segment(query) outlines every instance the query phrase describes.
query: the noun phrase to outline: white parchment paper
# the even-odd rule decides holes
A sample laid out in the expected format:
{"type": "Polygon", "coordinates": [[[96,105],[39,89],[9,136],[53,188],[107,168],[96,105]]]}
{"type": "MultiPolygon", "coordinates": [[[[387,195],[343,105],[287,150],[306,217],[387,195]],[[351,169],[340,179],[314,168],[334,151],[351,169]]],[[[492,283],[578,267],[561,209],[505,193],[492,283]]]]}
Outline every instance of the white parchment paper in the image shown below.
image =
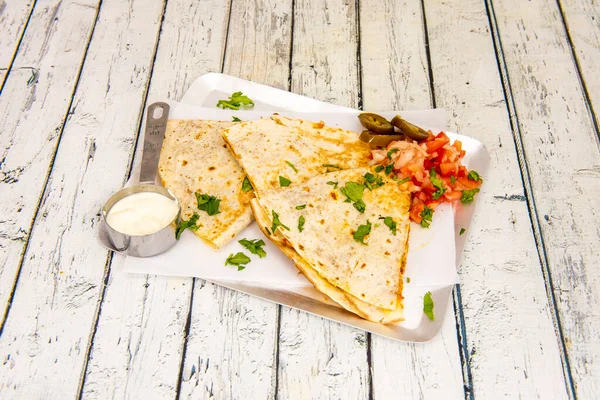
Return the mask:
{"type": "MultiPolygon", "coordinates": [[[[266,238],[254,222],[220,250],[214,251],[207,246],[190,231],[184,232],[179,242],[169,251],[151,258],[141,258],[127,257],[123,265],[124,272],[193,277],[198,277],[212,281],[241,282],[258,285],[294,288],[292,287],[312,286],[282,252],[266,238]],[[253,239],[262,238],[266,244],[267,257],[261,258],[250,253],[237,242],[241,238],[253,239]],[[238,271],[236,267],[223,265],[229,255],[243,250],[252,260],[243,271],[238,271]]],[[[451,205],[443,204],[436,208],[432,223],[429,229],[425,229],[411,222],[410,245],[405,276],[410,278],[410,287],[419,286],[437,286],[452,285],[458,282],[455,259],[454,215],[451,205]]],[[[204,108],[192,105],[168,101],[171,107],[169,119],[195,119],[231,121],[234,116],[246,121],[270,116],[274,110],[231,111],[214,108],[204,108]]],[[[359,111],[331,112],[298,112],[276,111],[281,115],[315,121],[323,121],[328,125],[360,132],[362,128],[356,117],[359,111]]],[[[428,110],[424,111],[382,112],[378,113],[390,118],[399,113],[406,119],[436,133],[445,129],[445,114],[443,110],[428,110]]],[[[139,167],[135,167],[130,184],[135,182],[139,174],[139,167]]]]}

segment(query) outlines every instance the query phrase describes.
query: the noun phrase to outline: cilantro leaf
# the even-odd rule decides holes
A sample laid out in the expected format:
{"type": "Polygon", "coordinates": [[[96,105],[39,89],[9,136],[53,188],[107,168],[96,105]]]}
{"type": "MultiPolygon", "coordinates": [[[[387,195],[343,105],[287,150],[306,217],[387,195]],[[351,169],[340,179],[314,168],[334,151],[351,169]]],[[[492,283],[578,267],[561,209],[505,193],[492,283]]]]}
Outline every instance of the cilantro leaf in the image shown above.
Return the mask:
{"type": "Polygon", "coordinates": [[[244,193],[248,192],[253,189],[253,187],[248,177],[246,176],[243,181],[242,186],[242,190],[244,193]]]}
{"type": "Polygon", "coordinates": [[[386,175],[390,175],[393,171],[393,164],[388,164],[385,168],[385,173],[386,175]]]}
{"type": "Polygon", "coordinates": [[[233,253],[229,255],[225,262],[225,266],[229,265],[236,266],[238,267],[238,271],[245,269],[245,265],[249,263],[252,260],[242,252],[238,252],[237,254],[233,255],[233,253]]]}
{"type": "Polygon", "coordinates": [[[430,224],[432,221],[432,217],[434,212],[432,208],[425,206],[424,210],[418,215],[422,218],[420,225],[424,228],[429,228],[430,224]]]}
{"type": "Polygon", "coordinates": [[[241,92],[235,92],[230,96],[228,100],[218,100],[217,107],[224,109],[228,109],[239,110],[240,107],[245,108],[254,108],[254,103],[251,99],[246,96],[241,92]]]}
{"type": "Polygon", "coordinates": [[[355,202],[362,199],[363,192],[365,188],[365,186],[361,184],[355,182],[349,181],[344,186],[340,188],[340,192],[346,196],[351,202],[355,202]]]}
{"type": "Polygon", "coordinates": [[[279,221],[279,216],[273,209],[272,212],[273,222],[271,227],[271,231],[273,234],[275,233],[277,228],[280,227],[281,227],[289,231],[291,229],[279,221]]]}
{"type": "Polygon", "coordinates": [[[375,168],[375,172],[379,172],[378,173],[382,171],[385,167],[383,165],[379,165],[375,168]]]}
{"type": "Polygon", "coordinates": [[[342,169],[341,168],[339,165],[331,164],[322,164],[323,167],[329,167],[338,169],[342,169]]]}
{"type": "Polygon", "coordinates": [[[364,242],[364,237],[368,235],[371,231],[371,228],[372,224],[367,219],[367,224],[365,225],[360,225],[357,229],[353,234],[353,236],[354,240],[365,245],[367,245],[368,244],[364,242]]]}
{"type": "Polygon", "coordinates": [[[473,202],[475,194],[479,192],[480,191],[479,187],[471,190],[464,190],[462,191],[462,195],[460,201],[464,204],[468,204],[472,202],[473,202]]]}
{"type": "Polygon", "coordinates": [[[444,187],[444,183],[442,179],[438,177],[435,171],[436,170],[432,168],[430,171],[430,178],[432,185],[438,189],[435,193],[434,191],[432,198],[435,200],[439,199],[445,192],[446,190],[444,187]]]}
{"type": "Polygon", "coordinates": [[[291,183],[291,181],[285,177],[281,176],[279,176],[279,182],[281,187],[286,187],[290,185],[291,183]]]}
{"type": "Polygon", "coordinates": [[[233,116],[232,118],[232,122],[241,122],[241,119],[237,118],[239,117],[233,116]]]}
{"type": "Polygon", "coordinates": [[[410,277],[407,277],[406,280],[407,283],[410,283],[410,279],[411,281],[410,277]]]}
{"type": "Polygon", "coordinates": [[[262,239],[246,240],[245,238],[237,242],[239,243],[247,249],[253,254],[255,254],[262,258],[266,257],[266,252],[265,252],[262,247],[266,244],[265,243],[262,239]]]}
{"type": "Polygon", "coordinates": [[[306,204],[302,204],[304,205],[299,205],[295,207],[297,211],[298,210],[302,210],[306,208],[306,204]]]}
{"type": "Polygon", "coordinates": [[[359,200],[355,202],[354,201],[353,205],[360,213],[364,213],[365,209],[366,209],[366,205],[363,200],[359,200]]]}
{"type": "Polygon", "coordinates": [[[451,175],[450,178],[451,184],[454,184],[456,181],[456,177],[453,175],[451,175]]]}
{"type": "Polygon", "coordinates": [[[465,229],[463,228],[461,228],[459,235],[463,235],[465,233],[465,229]]]}
{"type": "Polygon", "coordinates": [[[400,185],[407,182],[411,180],[411,178],[407,177],[408,178],[399,179],[395,178],[391,178],[396,182],[397,182],[398,185],[400,185]]]}
{"type": "Polygon", "coordinates": [[[370,190],[381,186],[385,184],[384,183],[381,176],[377,175],[377,176],[369,172],[368,172],[362,177],[364,178],[364,182],[363,183],[366,188],[370,190]]]}
{"type": "Polygon", "coordinates": [[[298,231],[301,232],[303,231],[305,222],[305,218],[304,216],[300,216],[298,222],[298,231]]]}
{"type": "Polygon", "coordinates": [[[337,189],[338,185],[338,184],[337,180],[336,182],[332,181],[328,181],[327,184],[327,185],[331,185],[334,186],[334,189],[337,189]]]}
{"type": "Polygon", "coordinates": [[[389,216],[385,217],[379,217],[379,219],[383,219],[384,224],[389,228],[394,236],[396,235],[397,229],[397,223],[393,221],[393,218],[389,216]]]}
{"type": "Polygon", "coordinates": [[[394,148],[390,150],[387,153],[387,158],[391,160],[392,156],[394,153],[399,151],[399,149],[398,148],[394,148]]]}
{"type": "Polygon", "coordinates": [[[221,200],[215,196],[211,196],[207,194],[201,194],[197,191],[195,194],[197,201],[197,205],[199,210],[207,212],[209,216],[213,216],[220,213],[219,208],[221,200]]]}
{"type": "Polygon", "coordinates": [[[433,321],[435,317],[434,316],[434,304],[433,300],[431,296],[432,295],[430,291],[429,291],[425,294],[424,298],[423,311],[428,318],[433,321]]]}
{"type": "Polygon", "coordinates": [[[478,181],[482,181],[482,179],[478,173],[474,170],[471,170],[468,174],[468,176],[467,176],[469,180],[478,181]]]}
{"type": "Polygon", "coordinates": [[[175,232],[176,240],[179,240],[182,233],[185,229],[189,229],[193,231],[196,231],[199,227],[196,223],[199,217],[199,215],[198,214],[194,212],[192,216],[191,216],[189,220],[178,220],[175,232]]]}
{"type": "Polygon", "coordinates": [[[287,161],[285,161],[288,165],[289,166],[293,169],[295,173],[298,173],[298,171],[296,167],[291,162],[287,161]]]}

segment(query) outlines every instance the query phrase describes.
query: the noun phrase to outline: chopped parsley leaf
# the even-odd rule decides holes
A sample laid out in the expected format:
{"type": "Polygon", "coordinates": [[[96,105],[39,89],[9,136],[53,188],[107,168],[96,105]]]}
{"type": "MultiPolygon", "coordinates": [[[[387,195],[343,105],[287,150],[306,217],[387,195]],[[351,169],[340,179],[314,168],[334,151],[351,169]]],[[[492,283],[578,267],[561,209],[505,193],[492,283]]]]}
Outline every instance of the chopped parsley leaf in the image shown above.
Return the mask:
{"type": "Polygon", "coordinates": [[[363,192],[365,188],[365,186],[361,184],[352,181],[348,181],[344,186],[340,188],[340,192],[346,196],[351,202],[355,202],[362,199],[363,192]]]}
{"type": "Polygon", "coordinates": [[[286,160],[285,162],[293,169],[295,173],[298,173],[298,171],[294,165],[290,162],[286,160]]]}
{"type": "Polygon", "coordinates": [[[253,189],[253,187],[248,177],[246,176],[243,181],[242,186],[242,190],[245,194],[246,193],[253,189]]]}
{"type": "Polygon", "coordinates": [[[410,283],[410,279],[411,281],[410,277],[407,277],[406,280],[407,283],[410,283]]]}
{"type": "Polygon", "coordinates": [[[360,225],[357,230],[353,233],[353,236],[354,240],[365,245],[367,245],[368,244],[364,242],[364,237],[368,235],[371,231],[371,228],[372,224],[367,219],[367,224],[365,225],[360,225]]]}
{"type": "Polygon", "coordinates": [[[468,174],[468,176],[467,176],[469,180],[478,181],[482,181],[482,179],[478,173],[474,170],[471,170],[468,174]]]}
{"type": "Polygon", "coordinates": [[[238,271],[245,269],[245,265],[249,263],[251,260],[248,256],[241,252],[236,253],[238,254],[233,255],[233,253],[229,255],[225,262],[225,266],[229,265],[236,266],[238,267],[238,271]]]}
{"type": "Polygon", "coordinates": [[[463,235],[465,233],[465,229],[463,228],[461,228],[459,235],[463,235]]]}
{"type": "Polygon", "coordinates": [[[237,118],[239,117],[233,116],[232,118],[232,122],[241,122],[241,119],[237,118]]]}
{"type": "Polygon", "coordinates": [[[456,182],[456,178],[453,174],[452,176],[451,174],[450,179],[451,184],[454,184],[456,182]]]}
{"type": "Polygon", "coordinates": [[[432,197],[433,201],[438,199],[444,194],[446,190],[444,187],[444,183],[442,179],[438,177],[435,171],[436,170],[432,168],[430,171],[430,178],[432,185],[438,189],[437,191],[433,193],[432,197]]]}
{"type": "Polygon", "coordinates": [[[362,199],[353,203],[353,205],[360,213],[364,213],[365,209],[366,209],[366,205],[362,199]]]}
{"type": "Polygon", "coordinates": [[[322,164],[323,167],[329,167],[338,169],[342,169],[341,168],[339,165],[331,164],[322,164]]]}
{"type": "Polygon", "coordinates": [[[433,300],[431,296],[431,292],[429,291],[425,294],[424,298],[423,311],[428,318],[433,321],[435,317],[434,316],[434,304],[433,300]]]}
{"type": "Polygon", "coordinates": [[[299,218],[298,223],[298,231],[301,232],[303,231],[305,222],[305,217],[301,215],[299,218]]]}
{"type": "Polygon", "coordinates": [[[279,182],[281,187],[286,187],[290,185],[291,183],[291,181],[285,177],[281,176],[279,176],[279,182]]]}
{"type": "Polygon", "coordinates": [[[389,228],[394,236],[396,235],[397,229],[397,223],[393,221],[393,218],[389,216],[385,217],[379,217],[379,219],[383,219],[384,224],[389,228]]]}
{"type": "Polygon", "coordinates": [[[386,175],[390,175],[392,173],[393,169],[393,164],[388,164],[385,168],[385,173],[386,175]]]}
{"type": "Polygon", "coordinates": [[[363,183],[366,188],[370,190],[381,186],[385,184],[384,183],[381,176],[379,175],[375,175],[371,173],[367,172],[364,176],[364,181],[363,183]]]}
{"type": "Polygon", "coordinates": [[[333,182],[335,181],[329,181],[328,180],[327,185],[331,185],[334,186],[334,189],[337,189],[338,185],[338,182],[337,181],[333,182]]]}
{"type": "Polygon", "coordinates": [[[295,207],[297,211],[298,210],[302,210],[306,208],[306,204],[302,204],[304,205],[299,205],[295,207]]]}
{"type": "Polygon", "coordinates": [[[420,225],[424,228],[429,228],[430,224],[432,221],[432,217],[434,212],[432,208],[425,206],[424,210],[418,215],[422,218],[420,225]]]}
{"type": "Polygon", "coordinates": [[[381,172],[385,167],[383,165],[379,165],[375,168],[375,172],[381,172]]]}
{"type": "Polygon", "coordinates": [[[462,195],[460,201],[464,204],[468,204],[472,202],[473,202],[475,194],[479,192],[480,191],[479,187],[471,190],[464,190],[462,191],[462,195]]]}
{"type": "Polygon", "coordinates": [[[199,210],[207,212],[208,216],[213,216],[220,213],[219,208],[221,200],[215,196],[211,196],[207,194],[201,194],[198,192],[194,192],[197,200],[197,206],[199,210]]]}
{"type": "Polygon", "coordinates": [[[250,240],[244,238],[238,242],[252,253],[257,255],[261,258],[263,258],[267,255],[264,249],[262,248],[265,244],[265,243],[262,239],[258,239],[250,240]]]}
{"type": "Polygon", "coordinates": [[[176,240],[179,240],[182,233],[185,229],[189,229],[193,231],[196,231],[199,227],[196,223],[199,217],[199,216],[195,211],[192,216],[191,216],[189,220],[178,220],[177,222],[177,226],[175,232],[176,240]]]}
{"type": "Polygon", "coordinates": [[[254,103],[251,99],[246,96],[241,92],[234,92],[229,98],[228,100],[219,100],[216,106],[223,109],[228,109],[239,110],[240,107],[245,108],[254,108],[254,103]]]}
{"type": "Polygon", "coordinates": [[[387,158],[391,160],[392,156],[393,153],[394,155],[394,153],[399,151],[399,149],[398,148],[394,148],[390,150],[387,153],[387,158]]]}
{"type": "Polygon", "coordinates": [[[280,227],[281,227],[289,231],[290,229],[279,220],[279,215],[273,210],[272,209],[273,224],[272,222],[271,230],[273,233],[274,234],[275,233],[277,228],[280,227]]]}

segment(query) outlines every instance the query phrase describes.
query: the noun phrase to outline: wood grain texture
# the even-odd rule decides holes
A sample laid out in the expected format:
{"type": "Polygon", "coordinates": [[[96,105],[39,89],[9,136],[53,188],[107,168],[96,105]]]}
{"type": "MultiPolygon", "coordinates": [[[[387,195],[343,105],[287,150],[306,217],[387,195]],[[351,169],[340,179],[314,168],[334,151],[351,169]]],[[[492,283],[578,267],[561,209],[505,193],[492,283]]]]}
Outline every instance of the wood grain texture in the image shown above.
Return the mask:
{"type": "Polygon", "coordinates": [[[424,4],[427,18],[434,88],[437,106],[449,110],[449,129],[478,139],[486,146],[491,156],[491,163],[471,226],[467,232],[468,238],[460,267],[462,303],[475,398],[530,398],[561,399],[567,396],[562,370],[558,341],[553,328],[552,307],[546,296],[543,277],[533,236],[499,74],[485,4],[475,0],[447,3],[426,0],[424,4]]]}
{"type": "MultiPolygon", "coordinates": [[[[274,398],[276,385],[278,306],[269,302],[196,279],[191,314],[191,321],[184,358],[180,397],[192,399],[204,398],[259,399],[274,398]]],[[[232,4],[223,72],[261,83],[284,89],[288,88],[292,9],[292,1],[262,1],[234,0],[232,4]]]]}
{"type": "MultiPolygon", "coordinates": [[[[280,319],[278,384],[277,397],[282,398],[323,398],[365,399],[369,397],[369,368],[367,356],[368,342],[366,333],[307,313],[282,307],[280,319]]],[[[358,38],[357,16],[354,2],[302,0],[295,0],[292,60],[292,92],[345,106],[358,107],[360,98],[359,75],[357,62],[358,38]]]]}
{"type": "MultiPolygon", "coordinates": [[[[104,200],[121,185],[138,123],[156,41],[162,9],[161,3],[140,4],[134,1],[106,0],[99,14],[85,62],[49,179],[30,239],[14,301],[0,341],[0,353],[12,363],[2,365],[1,398],[23,398],[32,395],[36,398],[73,398],[79,395],[82,373],[87,362],[90,335],[95,324],[105,276],[108,253],[97,241],[97,225],[104,200]]],[[[51,40],[58,51],[55,55],[45,54],[43,64],[54,61],[57,72],[46,72],[41,66],[40,85],[45,78],[59,84],[58,74],[69,72],[67,60],[76,57],[82,62],[82,50],[70,55],[71,46],[85,47],[85,38],[96,15],[96,4],[90,3],[88,7],[62,2],[50,20],[49,32],[56,30],[51,40]],[[77,24],[53,26],[55,18],[76,21],[84,26],[74,29],[77,24]],[[63,35],[58,35],[62,27],[68,28],[63,35]]],[[[27,145],[32,146],[32,136],[42,136],[55,127],[49,111],[63,116],[67,110],[52,109],[53,101],[44,103],[41,97],[39,106],[50,121],[39,122],[36,130],[21,133],[15,140],[29,138],[27,145]]],[[[61,93],[56,87],[55,92],[46,94],[57,101],[61,94],[68,100],[68,93],[61,93]]],[[[29,182],[18,180],[13,190],[29,182]]],[[[33,163],[46,160],[38,156],[33,163]]],[[[25,36],[37,33],[28,29],[25,36]]]]}
{"type": "Polygon", "coordinates": [[[0,101],[0,125],[3,131],[0,140],[0,253],[0,327],[4,324],[5,315],[30,232],[30,228],[39,203],[68,109],[96,15],[97,1],[88,0],[89,7],[83,7],[71,1],[39,0],[33,14],[27,31],[24,37],[12,71],[5,84],[0,101]],[[31,80],[31,67],[38,71],[38,78],[31,80]],[[74,20],[72,24],[58,24],[61,19],[74,20]]]}
{"type": "MultiPolygon", "coordinates": [[[[26,1],[20,0],[0,0],[0,93],[1,91],[9,69],[17,51],[18,45],[24,32],[26,24],[31,13],[34,2],[33,0],[26,1]]],[[[35,76],[35,70],[31,69],[31,76],[35,76]]]]}
{"type": "MultiPolygon", "coordinates": [[[[421,2],[417,0],[398,2],[390,0],[362,0],[360,4],[361,52],[363,103],[365,110],[384,110],[427,109],[432,107],[421,2]]],[[[457,337],[457,328],[453,307],[450,303],[440,335],[428,344],[405,344],[375,335],[371,336],[371,361],[373,388],[373,398],[378,399],[401,398],[430,398],[461,399],[465,397],[457,337]]]]}
{"type": "MultiPolygon", "coordinates": [[[[107,287],[93,344],[83,390],[83,397],[93,399],[120,398],[133,398],[172,399],[177,395],[194,279],[159,276],[139,276],[130,274],[116,273],[107,287]]],[[[179,98],[195,78],[205,72],[220,70],[225,41],[229,9],[229,3],[216,4],[212,1],[172,0],[167,3],[148,96],[156,98],[179,98]]],[[[135,149],[133,140],[125,149],[127,156],[121,156],[121,161],[129,165],[135,149]]],[[[116,254],[111,268],[117,271],[120,259],[116,254]]],[[[138,132],[131,131],[132,137],[138,132]]]]}
{"type": "Polygon", "coordinates": [[[600,189],[600,154],[597,135],[585,99],[557,5],[554,1],[536,0],[515,4],[505,1],[494,1],[493,6],[503,50],[518,127],[517,143],[520,154],[527,164],[525,185],[532,201],[530,205],[534,218],[534,227],[544,266],[550,274],[553,294],[556,300],[570,367],[576,394],[583,398],[594,398],[600,391],[600,343],[597,339],[600,328],[600,311],[596,305],[600,302],[600,283],[598,251],[600,216],[597,206],[600,189]]]}
{"type": "Polygon", "coordinates": [[[596,126],[600,126],[600,23],[600,4],[598,1],[586,0],[561,0],[562,10],[575,55],[578,62],[583,82],[586,88],[592,107],[595,112],[596,122],[596,126]]]}

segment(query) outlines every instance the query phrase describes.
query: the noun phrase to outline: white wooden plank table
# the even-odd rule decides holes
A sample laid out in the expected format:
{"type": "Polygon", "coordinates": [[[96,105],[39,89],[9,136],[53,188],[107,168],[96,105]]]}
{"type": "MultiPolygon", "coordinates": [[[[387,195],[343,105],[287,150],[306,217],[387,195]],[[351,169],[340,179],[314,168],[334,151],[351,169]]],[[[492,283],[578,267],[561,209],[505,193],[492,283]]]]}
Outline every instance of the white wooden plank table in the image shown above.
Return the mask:
{"type": "Polygon", "coordinates": [[[600,4],[594,0],[462,0],[458,1],[415,0],[0,0],[0,399],[139,398],[314,399],[600,398],[600,131],[600,4]],[[124,259],[103,249],[95,238],[101,203],[127,180],[148,95],[179,99],[196,77],[211,71],[223,72],[340,105],[371,110],[445,108],[449,115],[449,128],[482,141],[491,153],[492,162],[460,266],[460,284],[440,335],[430,343],[405,345],[195,279],[119,274],[116,267],[124,259]]]}

